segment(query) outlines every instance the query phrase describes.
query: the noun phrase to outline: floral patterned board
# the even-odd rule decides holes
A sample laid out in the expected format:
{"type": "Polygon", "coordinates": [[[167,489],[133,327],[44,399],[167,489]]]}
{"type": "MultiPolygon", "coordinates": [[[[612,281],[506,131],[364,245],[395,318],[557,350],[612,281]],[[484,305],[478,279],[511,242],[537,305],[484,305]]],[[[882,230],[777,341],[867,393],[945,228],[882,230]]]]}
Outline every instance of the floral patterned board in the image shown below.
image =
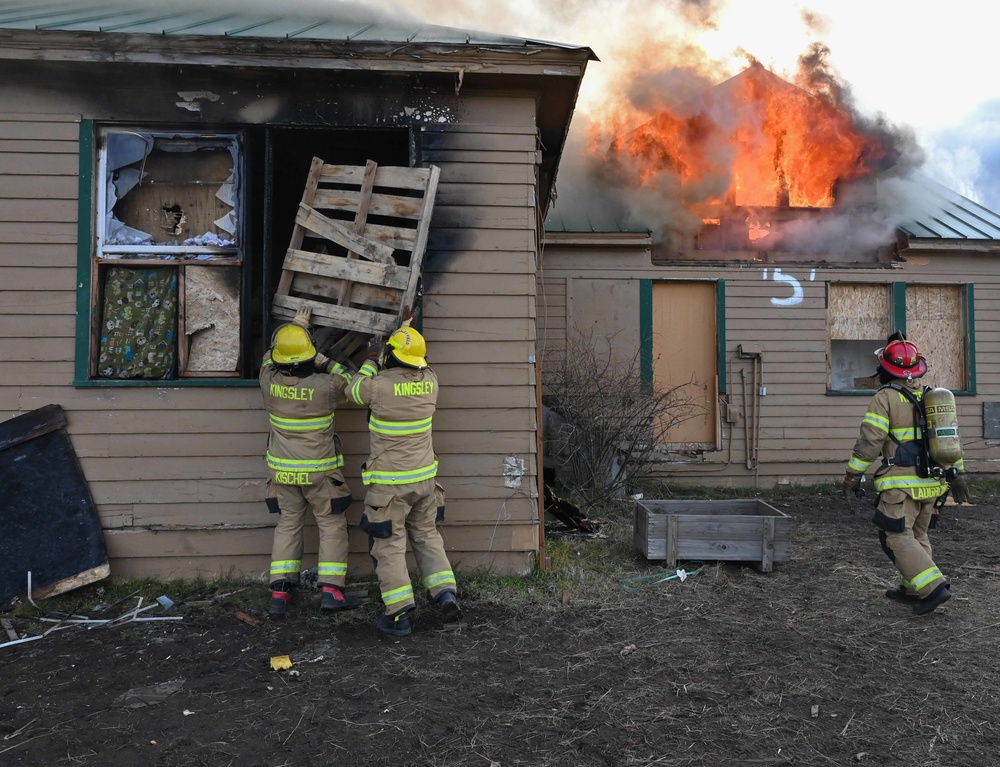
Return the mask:
{"type": "Polygon", "coordinates": [[[177,324],[178,274],[176,268],[139,269],[135,268],[111,267],[106,271],[98,373],[100,377],[126,379],[160,379],[173,377],[175,372],[177,324]]]}

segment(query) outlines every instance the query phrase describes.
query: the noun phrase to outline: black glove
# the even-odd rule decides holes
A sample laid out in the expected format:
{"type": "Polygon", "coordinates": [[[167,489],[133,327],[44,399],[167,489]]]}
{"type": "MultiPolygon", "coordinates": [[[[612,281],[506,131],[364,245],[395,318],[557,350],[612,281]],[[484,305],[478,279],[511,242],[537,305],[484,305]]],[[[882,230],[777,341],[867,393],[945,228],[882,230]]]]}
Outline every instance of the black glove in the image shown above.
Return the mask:
{"type": "Polygon", "coordinates": [[[970,503],[969,488],[964,474],[957,474],[954,478],[949,481],[950,491],[956,503],[961,504],[970,503]]]}
{"type": "Polygon", "coordinates": [[[862,488],[864,474],[847,474],[842,481],[841,495],[846,500],[850,500],[854,497],[860,497],[864,492],[862,488]]]}

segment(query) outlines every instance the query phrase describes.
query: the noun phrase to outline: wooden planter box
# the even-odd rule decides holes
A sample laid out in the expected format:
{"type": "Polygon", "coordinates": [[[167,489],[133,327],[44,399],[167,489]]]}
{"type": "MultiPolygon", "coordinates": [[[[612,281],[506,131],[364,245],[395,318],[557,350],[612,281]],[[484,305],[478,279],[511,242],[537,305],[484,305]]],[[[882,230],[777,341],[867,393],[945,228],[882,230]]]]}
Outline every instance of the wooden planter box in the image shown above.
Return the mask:
{"type": "Polygon", "coordinates": [[[754,499],[728,500],[648,500],[636,502],[634,514],[634,541],[637,548],[650,560],[665,560],[666,567],[675,567],[679,560],[731,560],[752,562],[761,572],[771,572],[774,562],[788,561],[790,554],[791,518],[765,502],[754,499]]]}

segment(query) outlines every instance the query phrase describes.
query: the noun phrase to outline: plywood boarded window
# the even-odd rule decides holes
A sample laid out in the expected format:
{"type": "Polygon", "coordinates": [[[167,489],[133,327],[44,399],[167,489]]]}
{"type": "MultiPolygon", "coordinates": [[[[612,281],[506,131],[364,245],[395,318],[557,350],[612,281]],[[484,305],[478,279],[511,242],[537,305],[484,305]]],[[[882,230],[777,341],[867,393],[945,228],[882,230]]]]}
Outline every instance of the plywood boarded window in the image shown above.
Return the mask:
{"type": "Polygon", "coordinates": [[[137,130],[110,128],[99,132],[98,202],[92,281],[91,377],[114,379],[164,379],[237,376],[240,362],[241,290],[245,262],[240,235],[242,204],[242,150],[239,135],[137,130]]]}
{"type": "Polygon", "coordinates": [[[906,285],[906,296],[907,338],[915,342],[918,348],[927,360],[929,369],[926,377],[929,385],[939,386],[955,390],[966,390],[970,388],[967,373],[967,349],[965,327],[965,287],[952,285],[906,285]]]}
{"type": "Polygon", "coordinates": [[[884,345],[886,338],[892,330],[891,285],[830,283],[828,287],[828,321],[830,344],[830,389],[835,390],[869,390],[877,387],[875,350],[884,345]]]}

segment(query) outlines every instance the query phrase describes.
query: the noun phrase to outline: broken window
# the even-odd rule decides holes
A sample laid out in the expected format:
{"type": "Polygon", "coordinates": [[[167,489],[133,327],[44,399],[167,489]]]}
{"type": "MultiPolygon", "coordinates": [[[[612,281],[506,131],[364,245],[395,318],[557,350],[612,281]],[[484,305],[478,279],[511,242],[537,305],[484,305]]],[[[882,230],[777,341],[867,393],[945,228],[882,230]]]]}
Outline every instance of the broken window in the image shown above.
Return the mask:
{"type": "Polygon", "coordinates": [[[245,262],[240,235],[242,200],[241,143],[238,135],[156,132],[113,128],[99,133],[98,196],[92,287],[94,301],[91,376],[110,379],[159,379],[238,376],[240,363],[241,287],[245,262]]]}
{"type": "Polygon", "coordinates": [[[954,391],[972,391],[974,387],[974,355],[971,317],[972,285],[934,285],[829,283],[828,288],[828,324],[830,344],[830,390],[835,391],[868,391],[878,388],[876,350],[885,345],[888,335],[898,329],[916,344],[930,366],[926,381],[929,385],[946,387],[954,391]]]}

